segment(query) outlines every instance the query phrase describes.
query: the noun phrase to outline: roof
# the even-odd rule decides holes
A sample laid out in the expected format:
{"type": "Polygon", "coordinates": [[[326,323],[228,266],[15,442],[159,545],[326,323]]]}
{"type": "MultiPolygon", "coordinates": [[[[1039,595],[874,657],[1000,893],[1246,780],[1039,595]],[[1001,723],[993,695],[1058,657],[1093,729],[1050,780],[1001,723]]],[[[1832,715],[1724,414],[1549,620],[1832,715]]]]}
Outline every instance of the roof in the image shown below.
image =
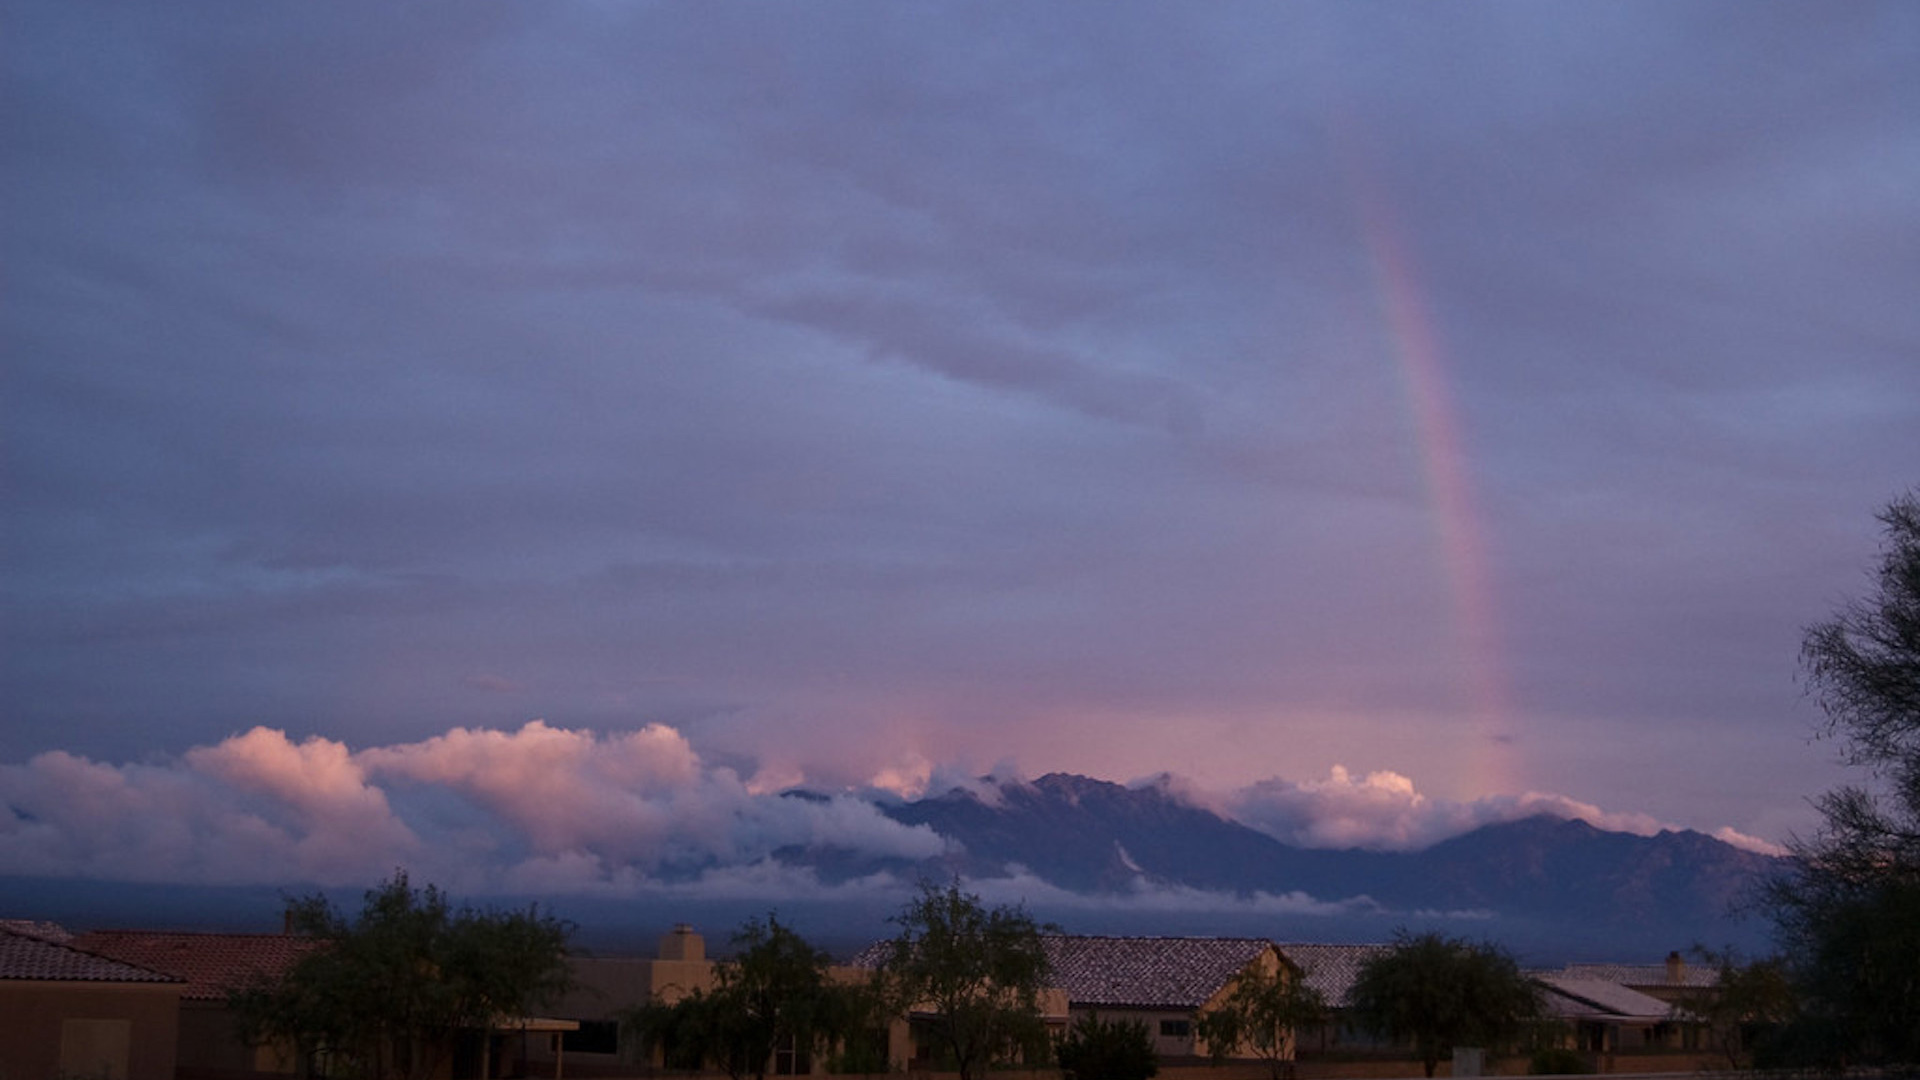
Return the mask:
{"type": "Polygon", "coordinates": [[[71,941],[73,935],[58,923],[26,919],[0,919],[0,928],[7,929],[26,936],[57,943],[65,943],[71,941]]]}
{"type": "Polygon", "coordinates": [[[1560,973],[1571,978],[1596,979],[1631,987],[1709,988],[1718,984],[1718,970],[1711,966],[1680,964],[1672,970],[1665,964],[1642,965],[1610,963],[1568,964],[1560,973]]]}
{"type": "Polygon", "coordinates": [[[181,977],[187,984],[182,997],[186,1000],[224,1000],[232,990],[242,989],[261,978],[277,978],[317,944],[313,939],[284,934],[255,934],[110,930],[88,932],[73,939],[75,946],[122,961],[181,977]]]}
{"type": "Polygon", "coordinates": [[[1552,996],[1547,1003],[1549,1014],[1571,1017],[1595,1017],[1642,1021],[1661,1021],[1669,1018],[1671,1010],[1667,1003],[1619,984],[1596,979],[1575,978],[1560,974],[1534,975],[1535,980],[1547,988],[1552,996]],[[1570,999],[1574,1007],[1569,1008],[1567,1003],[1556,999],[1570,999]]]}
{"type": "Polygon", "coordinates": [[[1202,1006],[1274,945],[1269,940],[1256,938],[1128,937],[1046,935],[1041,938],[1053,973],[1049,981],[1065,990],[1071,1007],[1093,1006],[1194,1009],[1202,1006]]]}
{"type": "Polygon", "coordinates": [[[0,980],[166,984],[182,983],[179,977],[95,954],[80,948],[52,941],[0,926],[0,980]]]}
{"type": "MultiPolygon", "coordinates": [[[[1098,1006],[1143,1008],[1198,1009],[1266,950],[1274,948],[1270,940],[1253,938],[1132,937],[1041,935],[1050,968],[1049,985],[1065,990],[1070,1007],[1098,1006]]],[[[890,941],[867,946],[850,960],[853,967],[877,968],[886,962],[890,941]]]]}
{"type": "Polygon", "coordinates": [[[1282,953],[1302,971],[1305,984],[1319,993],[1329,1006],[1337,1008],[1348,1006],[1352,989],[1361,970],[1368,961],[1391,950],[1393,946],[1385,944],[1333,944],[1287,943],[1278,946],[1282,953]]]}

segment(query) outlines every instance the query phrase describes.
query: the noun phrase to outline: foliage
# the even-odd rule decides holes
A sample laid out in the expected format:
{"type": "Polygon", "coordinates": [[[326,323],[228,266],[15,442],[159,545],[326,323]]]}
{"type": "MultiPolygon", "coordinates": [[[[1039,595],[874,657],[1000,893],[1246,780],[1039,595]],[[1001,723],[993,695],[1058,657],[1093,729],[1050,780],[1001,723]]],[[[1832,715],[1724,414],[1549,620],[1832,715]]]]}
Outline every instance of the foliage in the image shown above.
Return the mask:
{"type": "Polygon", "coordinates": [[[1158,1074],[1159,1063],[1151,1032],[1145,1022],[1137,1020],[1102,1021],[1094,1012],[1079,1018],[1056,1046],[1056,1059],[1063,1072],[1077,1080],[1148,1080],[1158,1074]]]}
{"type": "Polygon", "coordinates": [[[900,931],[888,945],[882,976],[891,1005],[901,1012],[924,1011],[932,1014],[925,1027],[942,1055],[949,1058],[963,1080],[971,1080],[982,1067],[1025,1053],[1029,1060],[1045,1056],[1047,1040],[1039,1007],[1040,993],[1049,972],[1039,925],[1020,907],[985,908],[979,897],[965,892],[956,883],[943,887],[923,883],[920,893],[892,920],[900,931]]]}
{"type": "Polygon", "coordinates": [[[661,1046],[670,1067],[694,1069],[715,1065],[734,1077],[763,1077],[776,1052],[784,1047],[809,1055],[864,1028],[870,1012],[857,988],[836,985],[829,977],[830,958],[770,913],[766,920],[750,919],[734,936],[735,958],[716,966],[714,988],[692,993],[673,1004],[649,1003],[628,1015],[646,1047],[661,1046]]]}
{"type": "Polygon", "coordinates": [[[1539,1015],[1540,1008],[1535,989],[1509,954],[1492,944],[1474,944],[1432,933],[1412,937],[1404,930],[1397,933],[1393,948],[1365,962],[1352,989],[1351,1000],[1357,1020],[1374,1033],[1412,1042],[1428,1077],[1432,1077],[1441,1057],[1457,1046],[1497,1046],[1517,1034],[1525,1023],[1539,1015]]]}
{"type": "Polygon", "coordinates": [[[1575,1050],[1563,1048],[1547,1048],[1535,1052],[1529,1060],[1528,1075],[1588,1075],[1594,1071],[1592,1062],[1575,1050]]]}
{"type": "Polygon", "coordinates": [[[1823,734],[1839,741],[1842,761],[1867,771],[1868,786],[1845,786],[1818,798],[1824,824],[1816,836],[1794,843],[1794,870],[1772,882],[1765,897],[1785,948],[1793,958],[1805,1016],[1795,1040],[1830,1062],[1920,1062],[1920,493],[1908,493],[1880,513],[1884,540],[1875,596],[1847,604],[1831,619],[1808,628],[1801,655],[1810,688],[1828,718],[1823,734]]]}
{"type": "Polygon", "coordinates": [[[1717,971],[1715,985],[1685,991],[1673,1004],[1675,1015],[1707,1025],[1713,1045],[1726,1056],[1729,1069],[1752,1065],[1754,1052],[1796,1016],[1797,1002],[1784,959],[1776,957],[1743,962],[1737,951],[1696,948],[1693,955],[1717,971]]]}
{"type": "Polygon", "coordinates": [[[503,912],[454,909],[438,888],[413,889],[404,871],[365,894],[363,910],[350,921],[321,894],[288,902],[289,930],[313,937],[317,945],[277,980],[236,992],[231,1001],[246,1036],[257,1041],[286,1040],[308,1057],[324,1056],[329,1074],[373,1078],[430,1076],[438,1070],[458,1029],[491,1030],[501,1018],[526,1014],[561,995],[570,984],[565,949],[572,926],[533,909],[503,912]]]}
{"type": "Polygon", "coordinates": [[[1205,1041],[1216,1064],[1240,1049],[1248,1050],[1268,1063],[1273,1076],[1278,1080],[1283,1070],[1282,1063],[1292,1056],[1296,1029],[1323,1020],[1326,1014],[1325,1000],[1296,974],[1282,966],[1270,971],[1262,966],[1243,973],[1230,993],[1198,1018],[1197,1033],[1205,1041]]]}

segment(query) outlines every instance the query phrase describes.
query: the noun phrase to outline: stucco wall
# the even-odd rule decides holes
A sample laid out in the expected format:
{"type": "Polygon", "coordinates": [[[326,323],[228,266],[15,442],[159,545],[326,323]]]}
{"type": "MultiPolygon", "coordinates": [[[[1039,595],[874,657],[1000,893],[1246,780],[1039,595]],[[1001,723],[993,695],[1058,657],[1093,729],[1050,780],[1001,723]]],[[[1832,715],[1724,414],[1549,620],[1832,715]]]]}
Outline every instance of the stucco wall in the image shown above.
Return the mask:
{"type": "Polygon", "coordinates": [[[107,1080],[173,1080],[177,1053],[180,992],[178,986],[51,982],[9,981],[0,984],[0,1071],[10,1080],[51,1080],[62,1075],[103,1077],[107,1080]]]}

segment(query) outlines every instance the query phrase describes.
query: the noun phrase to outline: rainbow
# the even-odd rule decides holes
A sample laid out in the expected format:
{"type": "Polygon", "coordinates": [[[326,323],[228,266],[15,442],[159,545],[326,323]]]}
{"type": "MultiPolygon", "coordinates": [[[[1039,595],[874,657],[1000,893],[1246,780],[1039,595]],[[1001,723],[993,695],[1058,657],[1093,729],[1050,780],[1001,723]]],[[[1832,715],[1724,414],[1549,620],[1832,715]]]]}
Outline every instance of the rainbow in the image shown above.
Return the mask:
{"type": "Polygon", "coordinates": [[[1405,391],[1442,573],[1446,583],[1454,636],[1475,746],[1470,758],[1476,765],[1469,784],[1481,795],[1506,790],[1517,778],[1511,736],[1512,711],[1498,607],[1489,569],[1488,548],[1470,477],[1470,462],[1444,367],[1445,350],[1422,289],[1419,271],[1390,206],[1364,169],[1349,167],[1348,174],[1357,195],[1359,223],[1393,357],[1405,391]]]}

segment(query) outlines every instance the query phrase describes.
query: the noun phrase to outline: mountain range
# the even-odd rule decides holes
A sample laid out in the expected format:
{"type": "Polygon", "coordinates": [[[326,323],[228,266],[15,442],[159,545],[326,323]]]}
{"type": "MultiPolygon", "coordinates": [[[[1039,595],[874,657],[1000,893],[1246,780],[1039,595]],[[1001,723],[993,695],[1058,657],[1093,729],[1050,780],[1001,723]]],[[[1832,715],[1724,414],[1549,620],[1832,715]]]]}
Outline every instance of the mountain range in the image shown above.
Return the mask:
{"type": "Polygon", "coordinates": [[[1756,882],[1780,869],[1782,860],[1738,848],[1693,830],[1671,830],[1648,836],[1601,830],[1581,820],[1541,816],[1485,826],[1414,852],[1298,848],[1183,799],[1161,786],[1132,787],[1058,772],[1032,781],[999,782],[985,793],[963,787],[881,808],[900,823],[928,826],[948,843],[946,853],[916,863],[833,850],[786,849],[781,859],[810,866],[828,880],[849,880],[879,871],[943,881],[957,875],[972,882],[1026,875],[1074,896],[1120,898],[1156,892],[1292,899],[1295,910],[1271,936],[1323,940],[1360,935],[1376,939],[1399,927],[1438,927],[1460,935],[1501,939],[1529,951],[1608,956],[1653,955],[1698,944],[1756,946],[1765,933],[1763,920],[1739,915],[1756,882]]]}
{"type": "MultiPolygon", "coordinates": [[[[903,895],[899,882],[954,880],[994,902],[1023,902],[1034,915],[1071,933],[1257,936],[1284,942],[1378,942],[1404,928],[1497,942],[1536,965],[1578,960],[1650,962],[1697,944],[1763,953],[1768,947],[1765,919],[1735,915],[1758,881],[1784,868],[1783,860],[1746,851],[1697,832],[1680,830],[1644,836],[1602,830],[1580,820],[1540,816],[1485,826],[1414,852],[1299,848],[1184,799],[1164,785],[1129,786],[1068,774],[1052,774],[1030,781],[998,782],[873,804],[891,819],[936,832],[943,850],[919,860],[842,848],[788,846],[773,857],[830,887],[788,895],[778,885],[705,895],[684,880],[651,894],[473,897],[484,902],[539,903],[578,924],[576,942],[591,949],[649,955],[658,934],[678,922],[695,921],[722,950],[729,928],[773,910],[820,946],[843,955],[889,933],[903,895]]],[[[0,873],[0,916],[48,919],[82,927],[274,929],[287,898],[308,888],[135,883],[31,878],[0,873]]],[[[359,903],[359,888],[325,890],[345,908],[359,903]]],[[[825,802],[830,796],[793,790],[785,797],[825,802]]]]}

